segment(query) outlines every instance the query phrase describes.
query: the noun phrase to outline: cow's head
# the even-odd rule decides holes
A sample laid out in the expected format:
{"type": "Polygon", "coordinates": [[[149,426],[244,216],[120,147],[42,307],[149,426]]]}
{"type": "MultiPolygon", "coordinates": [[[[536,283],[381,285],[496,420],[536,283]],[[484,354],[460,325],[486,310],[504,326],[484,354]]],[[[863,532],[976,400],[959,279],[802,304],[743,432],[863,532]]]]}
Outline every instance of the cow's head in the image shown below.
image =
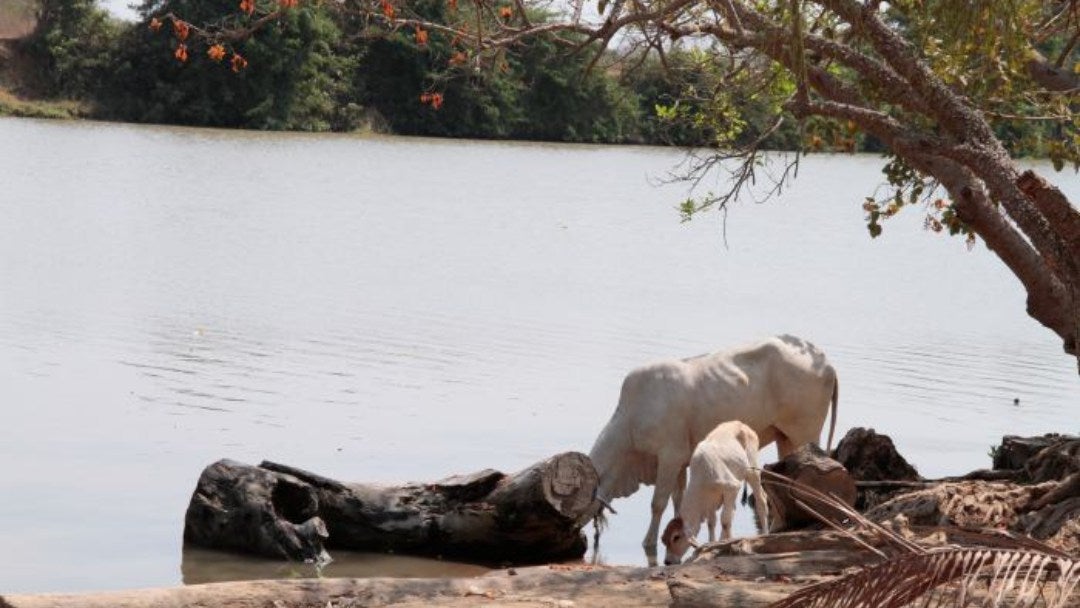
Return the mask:
{"type": "Polygon", "coordinates": [[[700,546],[695,538],[686,532],[682,517],[676,517],[667,524],[660,539],[665,548],[664,561],[665,565],[670,565],[679,564],[689,548],[700,546]]]}

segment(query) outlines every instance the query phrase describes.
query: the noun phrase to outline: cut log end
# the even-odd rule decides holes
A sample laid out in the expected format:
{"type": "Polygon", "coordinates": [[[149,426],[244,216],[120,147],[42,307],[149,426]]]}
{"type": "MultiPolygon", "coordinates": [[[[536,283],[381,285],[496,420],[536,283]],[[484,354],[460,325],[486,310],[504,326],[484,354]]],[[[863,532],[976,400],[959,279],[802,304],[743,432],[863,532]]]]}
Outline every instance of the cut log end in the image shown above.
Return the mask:
{"type": "Polygon", "coordinates": [[[555,510],[570,520],[576,521],[584,517],[590,516],[595,510],[595,496],[599,481],[598,475],[590,460],[582,453],[565,453],[550,459],[543,477],[544,494],[547,501],[555,510]]]}

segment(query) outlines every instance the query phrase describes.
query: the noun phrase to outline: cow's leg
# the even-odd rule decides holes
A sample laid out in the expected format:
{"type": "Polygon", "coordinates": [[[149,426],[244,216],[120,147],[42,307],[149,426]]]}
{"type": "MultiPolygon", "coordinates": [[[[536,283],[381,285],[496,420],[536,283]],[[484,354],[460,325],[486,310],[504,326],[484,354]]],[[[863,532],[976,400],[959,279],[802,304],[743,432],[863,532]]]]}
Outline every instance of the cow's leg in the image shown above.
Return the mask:
{"type": "Polygon", "coordinates": [[[680,475],[680,471],[685,467],[685,459],[675,457],[671,454],[661,453],[658,459],[657,476],[651,506],[651,519],[649,528],[642,544],[650,567],[657,566],[657,545],[661,518],[667,506],[669,499],[674,491],[680,475]]]}
{"type": "Polygon", "coordinates": [[[789,436],[778,430],[776,432],[776,437],[778,460],[781,460],[795,451],[798,446],[789,437],[789,436]]]}
{"type": "Polygon", "coordinates": [[[721,515],[721,541],[727,540],[731,538],[731,529],[739,488],[738,486],[723,489],[723,509],[721,515]]]}
{"type": "Polygon", "coordinates": [[[672,495],[672,501],[674,512],[677,514],[681,512],[681,506],[683,497],[686,487],[687,467],[682,467],[679,472],[675,488],[672,495]]]}
{"type": "Polygon", "coordinates": [[[759,433],[757,433],[758,437],[758,443],[759,449],[763,449],[776,440],[777,435],[779,432],[776,426],[768,426],[759,433]]]}
{"type": "Polygon", "coordinates": [[[716,536],[717,510],[710,508],[707,515],[708,539],[710,543],[716,541],[716,536]]]}

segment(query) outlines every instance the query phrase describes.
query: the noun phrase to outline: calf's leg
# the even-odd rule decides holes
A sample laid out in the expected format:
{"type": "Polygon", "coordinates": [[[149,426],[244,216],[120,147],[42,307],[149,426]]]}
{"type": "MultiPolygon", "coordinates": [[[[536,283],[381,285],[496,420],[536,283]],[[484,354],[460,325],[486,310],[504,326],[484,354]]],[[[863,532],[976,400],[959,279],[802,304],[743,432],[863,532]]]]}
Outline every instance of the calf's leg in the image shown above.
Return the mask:
{"type": "Polygon", "coordinates": [[[766,534],[770,532],[770,527],[766,494],[761,486],[760,473],[756,468],[757,462],[754,463],[755,468],[747,471],[746,478],[754,494],[754,506],[757,516],[759,524],[759,534],[766,534]]]}
{"type": "Polygon", "coordinates": [[[737,500],[739,487],[736,486],[731,488],[725,488],[723,492],[723,509],[721,515],[721,542],[731,538],[731,527],[734,515],[735,505],[737,500]]]}

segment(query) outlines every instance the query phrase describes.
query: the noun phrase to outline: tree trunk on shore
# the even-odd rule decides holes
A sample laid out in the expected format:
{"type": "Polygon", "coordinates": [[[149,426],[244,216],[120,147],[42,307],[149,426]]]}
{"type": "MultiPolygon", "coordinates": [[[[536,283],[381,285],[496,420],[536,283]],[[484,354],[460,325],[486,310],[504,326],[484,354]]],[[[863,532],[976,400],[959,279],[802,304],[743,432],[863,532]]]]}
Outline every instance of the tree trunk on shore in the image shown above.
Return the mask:
{"type": "MultiPolygon", "coordinates": [[[[857,492],[854,480],[842,464],[830,458],[819,447],[807,444],[778,462],[764,466],[765,470],[771,471],[836,497],[850,506],[854,504],[857,492]]],[[[762,480],[763,488],[767,494],[772,531],[789,530],[820,522],[796,503],[797,497],[789,487],[779,484],[765,475],[762,480]]],[[[816,509],[829,508],[804,499],[802,499],[816,509]]]]}
{"type": "Polygon", "coordinates": [[[1001,445],[993,450],[993,466],[995,470],[1010,470],[1026,480],[1035,483],[1053,480],[1061,480],[1080,471],[1080,437],[1057,434],[1047,434],[1042,436],[1030,437],[1004,436],[1001,445]]]}
{"type": "Polygon", "coordinates": [[[186,514],[184,539],[192,544],[296,560],[318,559],[326,548],[441,556],[491,563],[539,563],[582,557],[587,546],[581,527],[595,511],[593,496],[599,480],[595,470],[586,456],[573,452],[559,454],[510,476],[491,469],[427,484],[412,483],[395,486],[344,483],[270,461],[255,467],[224,459],[204,469],[186,514]]]}
{"type": "Polygon", "coordinates": [[[916,470],[897,450],[891,438],[870,428],[855,427],[849,430],[838,444],[832,455],[850,474],[857,482],[858,492],[855,507],[861,511],[871,508],[908,489],[922,487],[918,482],[922,479],[916,470]]]}

